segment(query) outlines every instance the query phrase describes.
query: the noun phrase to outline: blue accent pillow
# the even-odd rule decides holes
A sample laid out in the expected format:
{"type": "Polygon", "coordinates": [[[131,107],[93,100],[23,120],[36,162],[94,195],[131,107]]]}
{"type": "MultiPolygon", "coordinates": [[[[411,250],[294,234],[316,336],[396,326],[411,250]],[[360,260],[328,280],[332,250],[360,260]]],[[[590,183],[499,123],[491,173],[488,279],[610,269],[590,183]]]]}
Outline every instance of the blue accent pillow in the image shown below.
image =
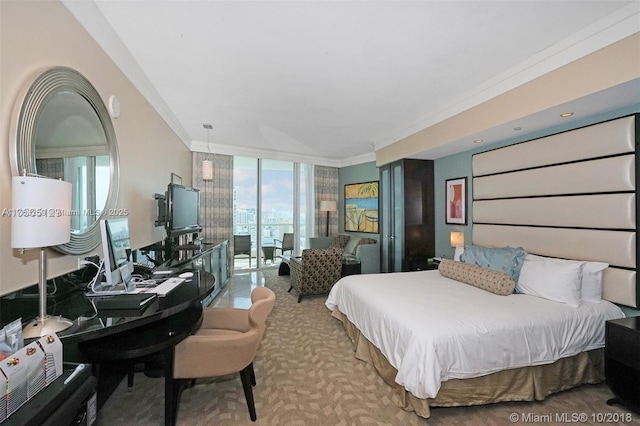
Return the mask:
{"type": "Polygon", "coordinates": [[[511,276],[517,284],[526,253],[522,247],[515,248],[509,247],[501,247],[501,248],[470,245],[465,247],[460,259],[463,262],[477,265],[481,267],[505,273],[511,276]]]}

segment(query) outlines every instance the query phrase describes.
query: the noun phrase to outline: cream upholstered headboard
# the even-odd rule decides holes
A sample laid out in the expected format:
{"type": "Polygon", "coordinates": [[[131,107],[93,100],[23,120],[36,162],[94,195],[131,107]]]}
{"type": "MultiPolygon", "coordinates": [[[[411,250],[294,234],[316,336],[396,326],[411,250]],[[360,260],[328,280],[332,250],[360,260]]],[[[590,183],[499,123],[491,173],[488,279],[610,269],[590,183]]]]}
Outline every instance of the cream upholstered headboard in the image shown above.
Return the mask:
{"type": "Polygon", "coordinates": [[[475,154],[472,161],[473,179],[473,243],[478,245],[523,247],[527,252],[561,258],[605,262],[609,264],[603,276],[603,299],[636,308],[640,307],[640,293],[636,279],[638,245],[636,237],[637,199],[636,147],[640,141],[640,113],[617,119],[493,150],[475,154]]]}

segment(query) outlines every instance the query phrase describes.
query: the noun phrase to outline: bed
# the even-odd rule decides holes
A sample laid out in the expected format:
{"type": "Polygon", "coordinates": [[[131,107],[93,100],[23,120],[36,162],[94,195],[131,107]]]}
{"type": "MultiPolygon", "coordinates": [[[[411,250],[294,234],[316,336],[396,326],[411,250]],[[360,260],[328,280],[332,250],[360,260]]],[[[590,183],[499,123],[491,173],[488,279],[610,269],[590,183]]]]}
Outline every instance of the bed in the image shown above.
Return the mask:
{"type": "MultiPolygon", "coordinates": [[[[464,249],[470,253],[475,249],[518,248],[523,251],[517,271],[522,277],[503,270],[518,289],[501,294],[463,278],[436,270],[344,277],[334,286],[325,304],[341,322],[354,344],[357,357],[371,363],[387,383],[397,391],[401,407],[429,418],[430,407],[486,404],[491,402],[539,400],[553,393],[588,383],[604,381],[603,353],[605,321],[625,316],[618,304],[637,308],[640,304],[636,280],[636,130],[637,114],[591,126],[473,155],[472,245],[464,249]],[[580,293],[587,266],[600,265],[595,299],[580,293]]],[[[477,263],[473,267],[488,270],[492,265],[477,263]]],[[[456,262],[448,261],[446,268],[457,268],[456,262]]]]}

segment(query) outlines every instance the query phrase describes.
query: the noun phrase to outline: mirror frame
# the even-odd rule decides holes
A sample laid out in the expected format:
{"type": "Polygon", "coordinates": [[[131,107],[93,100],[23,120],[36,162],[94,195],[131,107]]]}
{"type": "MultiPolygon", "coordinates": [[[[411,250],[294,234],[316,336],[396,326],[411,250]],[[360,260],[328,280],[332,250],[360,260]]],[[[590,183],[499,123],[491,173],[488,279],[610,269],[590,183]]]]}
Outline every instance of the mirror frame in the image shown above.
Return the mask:
{"type": "Polygon", "coordinates": [[[54,247],[57,251],[67,254],[76,255],[86,254],[100,245],[101,239],[99,221],[106,217],[106,212],[115,208],[119,184],[119,175],[117,142],[114,128],[108,111],[102,99],[92,84],[81,74],[76,70],[66,67],[56,66],[40,70],[23,89],[15,105],[11,125],[10,135],[13,139],[9,143],[12,172],[14,176],[24,174],[36,174],[35,149],[35,125],[38,120],[38,116],[48,99],[56,93],[62,91],[71,91],[80,95],[89,103],[96,113],[102,125],[108,147],[110,160],[110,179],[108,195],[100,217],[85,230],[78,233],[71,233],[70,242],[54,247]]]}

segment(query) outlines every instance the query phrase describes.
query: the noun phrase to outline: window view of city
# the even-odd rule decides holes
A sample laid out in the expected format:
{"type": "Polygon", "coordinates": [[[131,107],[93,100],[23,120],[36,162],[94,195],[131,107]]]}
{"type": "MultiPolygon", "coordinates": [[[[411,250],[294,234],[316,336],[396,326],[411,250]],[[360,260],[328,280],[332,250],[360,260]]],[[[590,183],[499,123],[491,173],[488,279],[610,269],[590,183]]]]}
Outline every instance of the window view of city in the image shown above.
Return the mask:
{"type": "MultiPolygon", "coordinates": [[[[234,157],[234,190],[233,195],[234,235],[249,235],[251,239],[251,250],[252,266],[257,267],[279,262],[277,256],[282,254],[279,250],[274,254],[275,247],[280,245],[285,233],[294,233],[296,219],[300,222],[301,235],[304,235],[306,211],[305,182],[304,175],[299,180],[298,188],[300,204],[299,215],[295,218],[294,197],[296,189],[294,183],[294,163],[290,162],[242,157],[234,157]],[[258,216],[260,220],[260,233],[258,233],[258,216]]],[[[240,256],[235,259],[236,268],[244,268],[249,266],[249,256],[240,256]]],[[[302,166],[300,175],[306,173],[307,168],[302,166]]]]}

